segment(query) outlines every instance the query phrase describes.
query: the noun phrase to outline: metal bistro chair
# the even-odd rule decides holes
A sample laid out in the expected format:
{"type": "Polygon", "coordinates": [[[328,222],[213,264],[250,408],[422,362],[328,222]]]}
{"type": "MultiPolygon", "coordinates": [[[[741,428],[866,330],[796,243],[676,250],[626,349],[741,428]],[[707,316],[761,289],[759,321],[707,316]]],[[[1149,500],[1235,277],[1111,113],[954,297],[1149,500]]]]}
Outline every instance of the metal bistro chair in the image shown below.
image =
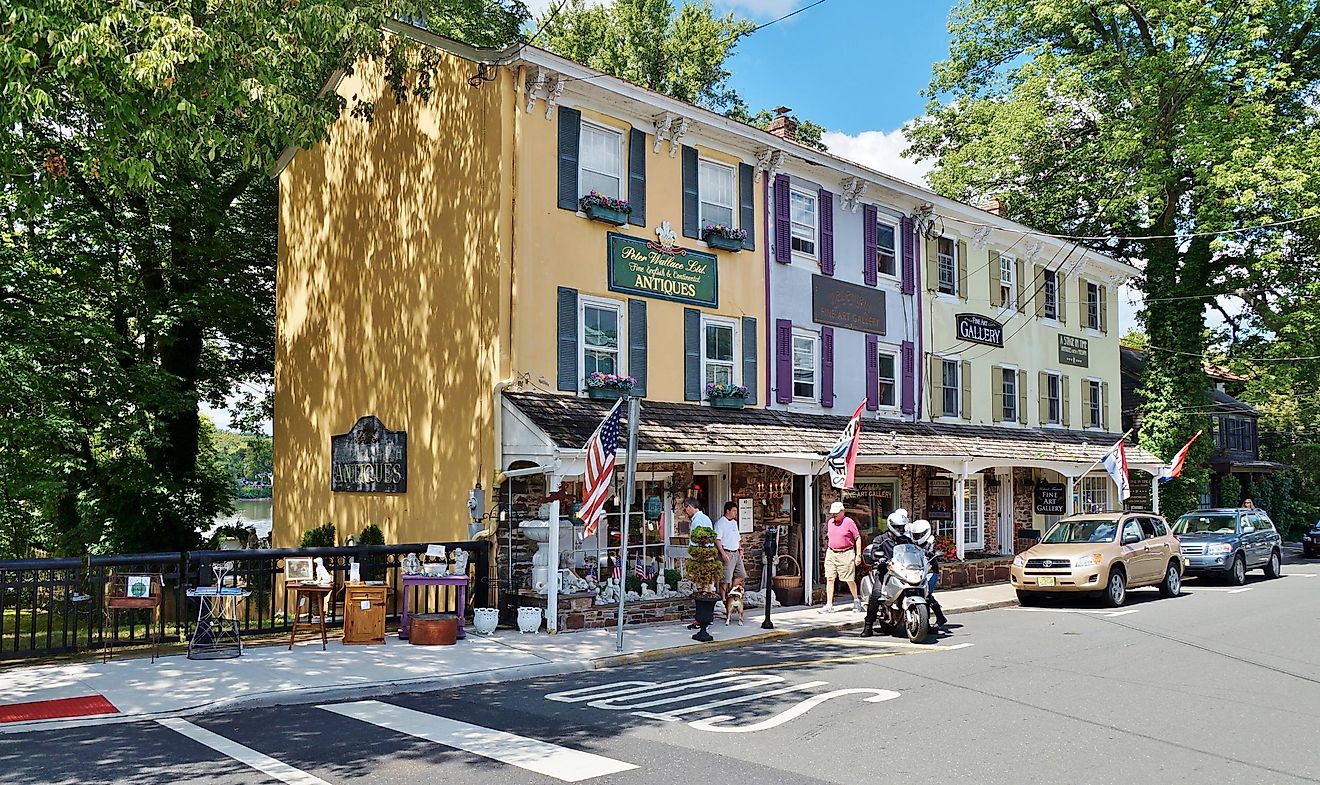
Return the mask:
{"type": "Polygon", "coordinates": [[[111,572],[107,578],[104,595],[105,617],[110,627],[110,634],[102,649],[103,662],[113,656],[113,650],[118,631],[117,624],[119,611],[128,611],[130,622],[134,619],[135,611],[148,610],[149,621],[146,631],[147,638],[152,644],[151,662],[159,656],[161,638],[159,629],[163,590],[163,577],[161,573],[123,573],[111,572]]]}

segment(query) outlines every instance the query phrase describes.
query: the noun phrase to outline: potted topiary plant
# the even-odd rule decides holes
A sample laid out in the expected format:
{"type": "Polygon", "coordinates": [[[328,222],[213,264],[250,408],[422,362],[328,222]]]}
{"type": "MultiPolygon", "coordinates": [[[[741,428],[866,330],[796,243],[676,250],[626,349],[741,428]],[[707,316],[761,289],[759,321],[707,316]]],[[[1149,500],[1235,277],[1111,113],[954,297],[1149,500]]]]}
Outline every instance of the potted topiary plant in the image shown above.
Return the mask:
{"type": "Polygon", "coordinates": [[[696,641],[707,642],[713,640],[706,627],[714,621],[715,606],[718,599],[717,586],[723,574],[723,564],[719,561],[715,546],[716,534],[713,528],[706,526],[699,526],[692,529],[689,535],[688,558],[684,564],[684,576],[694,584],[695,618],[700,628],[692,637],[696,641]]]}
{"type": "Polygon", "coordinates": [[[747,230],[719,224],[705,226],[702,231],[702,239],[712,248],[733,252],[737,252],[742,250],[748,235],[747,230]]]}
{"type": "MultiPolygon", "coordinates": [[[[362,568],[362,580],[367,581],[379,581],[385,579],[385,557],[381,556],[374,559],[368,556],[362,568]]],[[[382,531],[376,524],[372,523],[364,527],[357,539],[357,545],[385,545],[385,539],[382,531]]]]}

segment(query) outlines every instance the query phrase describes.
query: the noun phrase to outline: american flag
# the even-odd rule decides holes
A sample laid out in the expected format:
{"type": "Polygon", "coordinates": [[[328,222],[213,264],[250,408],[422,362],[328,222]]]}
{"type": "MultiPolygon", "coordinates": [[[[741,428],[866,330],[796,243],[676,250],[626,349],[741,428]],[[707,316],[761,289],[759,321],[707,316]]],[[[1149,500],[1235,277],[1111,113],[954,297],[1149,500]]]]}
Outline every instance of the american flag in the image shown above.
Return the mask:
{"type": "Polygon", "coordinates": [[[623,574],[622,567],[620,563],[616,560],[614,564],[612,574],[614,579],[618,580],[622,580],[623,574]]]}
{"type": "Polygon", "coordinates": [[[583,538],[591,537],[596,533],[599,522],[603,515],[605,501],[609,496],[616,463],[616,453],[619,439],[622,398],[614,407],[586,444],[585,499],[578,514],[584,523],[583,538]]]}
{"type": "Polygon", "coordinates": [[[643,559],[639,558],[636,562],[635,571],[636,576],[644,580],[649,578],[649,571],[643,559]]]}

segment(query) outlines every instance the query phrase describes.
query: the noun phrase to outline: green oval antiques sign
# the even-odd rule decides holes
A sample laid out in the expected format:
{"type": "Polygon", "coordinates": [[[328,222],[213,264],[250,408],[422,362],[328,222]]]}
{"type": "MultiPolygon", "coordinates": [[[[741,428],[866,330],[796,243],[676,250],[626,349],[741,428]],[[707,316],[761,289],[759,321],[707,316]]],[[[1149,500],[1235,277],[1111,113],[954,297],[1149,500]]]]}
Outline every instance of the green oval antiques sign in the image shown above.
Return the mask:
{"type": "Polygon", "coordinates": [[[718,283],[717,258],[712,254],[613,233],[608,235],[608,286],[610,290],[648,297],[706,306],[714,308],[718,306],[718,283]]]}

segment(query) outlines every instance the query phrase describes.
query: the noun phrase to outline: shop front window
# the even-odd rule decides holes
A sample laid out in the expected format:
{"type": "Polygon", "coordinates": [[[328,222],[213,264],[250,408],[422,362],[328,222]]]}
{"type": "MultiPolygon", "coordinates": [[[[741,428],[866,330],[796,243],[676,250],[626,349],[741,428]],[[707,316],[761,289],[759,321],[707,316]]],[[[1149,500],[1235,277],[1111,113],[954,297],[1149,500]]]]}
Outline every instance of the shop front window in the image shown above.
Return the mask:
{"type": "Polygon", "coordinates": [[[965,482],[963,497],[964,527],[963,538],[965,550],[976,550],[984,547],[984,516],[979,479],[968,478],[965,482]]]}

